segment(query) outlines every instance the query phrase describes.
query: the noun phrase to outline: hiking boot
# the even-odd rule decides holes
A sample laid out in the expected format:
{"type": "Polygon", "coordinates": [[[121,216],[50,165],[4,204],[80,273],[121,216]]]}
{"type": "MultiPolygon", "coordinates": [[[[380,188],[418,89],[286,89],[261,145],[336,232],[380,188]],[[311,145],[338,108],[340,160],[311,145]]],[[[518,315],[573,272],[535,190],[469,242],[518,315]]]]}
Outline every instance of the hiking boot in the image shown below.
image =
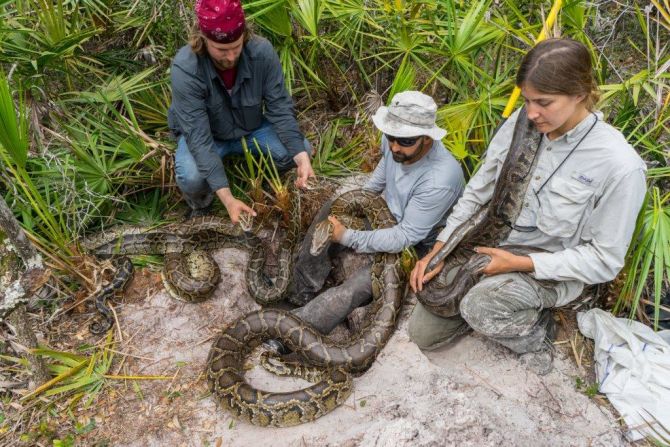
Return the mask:
{"type": "MultiPolygon", "coordinates": [[[[663,309],[670,307],[670,289],[668,289],[665,294],[665,296],[661,297],[660,304],[663,307],[659,309],[659,318],[658,325],[659,329],[670,329],[670,311],[663,309]]],[[[653,326],[655,319],[655,315],[656,307],[653,303],[645,305],[645,313],[649,320],[653,326]]]]}
{"type": "Polygon", "coordinates": [[[278,355],[283,356],[293,352],[285,346],[280,340],[274,339],[270,339],[262,343],[262,347],[266,350],[274,353],[278,355]]]}
{"type": "Polygon", "coordinates": [[[546,332],[545,336],[545,340],[546,340],[551,344],[555,339],[557,329],[556,324],[553,313],[550,309],[545,309],[540,319],[540,324],[544,324],[546,332]]]}
{"type": "Polygon", "coordinates": [[[553,343],[556,331],[556,324],[553,316],[553,312],[549,309],[545,309],[540,317],[537,325],[545,327],[545,339],[541,348],[537,351],[521,354],[519,360],[532,371],[541,376],[546,375],[553,370],[553,358],[554,348],[553,343]]]}
{"type": "Polygon", "coordinates": [[[553,356],[554,346],[549,342],[545,341],[543,347],[538,351],[521,354],[519,358],[520,362],[529,369],[537,374],[537,375],[542,376],[549,374],[553,369],[553,356]]]}

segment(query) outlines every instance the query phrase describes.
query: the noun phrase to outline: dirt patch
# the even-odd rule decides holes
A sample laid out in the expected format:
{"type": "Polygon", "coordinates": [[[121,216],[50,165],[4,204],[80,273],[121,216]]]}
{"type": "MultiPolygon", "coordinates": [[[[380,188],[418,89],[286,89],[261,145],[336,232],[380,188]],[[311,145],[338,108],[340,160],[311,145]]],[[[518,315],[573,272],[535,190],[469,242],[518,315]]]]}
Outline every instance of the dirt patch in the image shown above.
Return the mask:
{"type": "MultiPolygon", "coordinates": [[[[464,336],[453,345],[431,353],[422,353],[408,338],[406,332],[407,317],[414,301],[411,296],[403,309],[398,329],[370,370],[355,380],[355,391],[345,404],[330,414],[312,423],[285,429],[258,428],[235,420],[217,405],[207,391],[202,372],[211,340],[223,325],[258,307],[240,286],[246,253],[227,249],[215,256],[224,269],[224,278],[215,299],[197,305],[177,304],[161,291],[143,303],[125,305],[120,314],[127,350],[131,351],[121,371],[126,374],[167,375],[170,380],[139,382],[139,390],[128,384],[115,386],[97,405],[98,430],[91,433],[92,439],[105,439],[112,445],[216,445],[220,439],[223,445],[452,445],[592,445],[613,446],[625,444],[615,419],[609,410],[576,390],[575,378],[583,374],[571,359],[559,350],[553,372],[542,378],[525,369],[512,352],[476,334],[464,336]]],[[[276,378],[255,367],[249,374],[252,384],[268,389],[285,390],[305,385],[298,380],[276,378]]]]}

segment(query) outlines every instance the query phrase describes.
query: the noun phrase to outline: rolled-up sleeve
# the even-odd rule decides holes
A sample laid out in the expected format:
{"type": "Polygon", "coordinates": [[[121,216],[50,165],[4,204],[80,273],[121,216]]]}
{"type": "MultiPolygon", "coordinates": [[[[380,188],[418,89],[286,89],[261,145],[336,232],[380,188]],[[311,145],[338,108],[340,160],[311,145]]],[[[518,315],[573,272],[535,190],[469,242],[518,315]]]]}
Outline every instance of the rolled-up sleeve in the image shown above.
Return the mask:
{"type": "Polygon", "coordinates": [[[195,76],[185,72],[177,66],[173,65],[171,71],[173,117],[177,120],[181,133],[185,138],[189,151],[194,159],[200,175],[206,180],[213,191],[229,186],[221,158],[215,152],[213,139],[206,107],[206,89],[203,82],[195,76]]]}
{"type": "Polygon", "coordinates": [[[624,265],[624,261],[635,227],[636,219],[644,199],[646,191],[645,173],[643,167],[618,177],[606,187],[584,229],[583,237],[587,242],[571,248],[551,253],[536,253],[530,255],[535,269],[534,276],[538,279],[546,279],[562,281],[578,280],[588,284],[596,284],[612,280],[624,265]]]}
{"type": "Polygon", "coordinates": [[[433,227],[458,198],[460,193],[460,189],[444,188],[437,188],[431,189],[427,188],[424,192],[414,195],[410,200],[405,210],[403,220],[393,227],[372,231],[362,231],[347,229],[344,234],[341,244],[362,253],[370,253],[379,252],[396,253],[425,239],[433,227]]]}
{"type": "Polygon", "coordinates": [[[263,97],[265,104],[265,117],[272,124],[280,139],[287,149],[292,158],[300,152],[306,151],[304,144],[304,138],[296,121],[293,101],[286,88],[280,61],[274,49],[268,44],[268,48],[263,51],[263,56],[266,60],[266,68],[263,86],[263,97]]]}

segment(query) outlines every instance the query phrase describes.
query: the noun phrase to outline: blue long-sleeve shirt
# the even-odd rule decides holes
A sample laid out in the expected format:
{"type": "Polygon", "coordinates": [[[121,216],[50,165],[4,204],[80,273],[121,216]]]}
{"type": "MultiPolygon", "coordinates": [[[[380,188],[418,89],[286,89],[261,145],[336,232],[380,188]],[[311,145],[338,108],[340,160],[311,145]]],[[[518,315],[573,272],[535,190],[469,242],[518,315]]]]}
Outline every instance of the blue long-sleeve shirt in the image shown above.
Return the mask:
{"type": "Polygon", "coordinates": [[[382,192],[391,212],[399,223],[392,228],[369,231],[363,231],[348,229],[344,233],[341,244],[362,253],[386,252],[397,253],[424,240],[434,227],[444,225],[447,213],[461,195],[465,184],[462,169],[453,156],[448,152],[440,141],[434,141],[430,151],[415,163],[407,165],[393,161],[387,138],[383,136],[381,146],[382,158],[364,188],[378,193],[382,192]]]}

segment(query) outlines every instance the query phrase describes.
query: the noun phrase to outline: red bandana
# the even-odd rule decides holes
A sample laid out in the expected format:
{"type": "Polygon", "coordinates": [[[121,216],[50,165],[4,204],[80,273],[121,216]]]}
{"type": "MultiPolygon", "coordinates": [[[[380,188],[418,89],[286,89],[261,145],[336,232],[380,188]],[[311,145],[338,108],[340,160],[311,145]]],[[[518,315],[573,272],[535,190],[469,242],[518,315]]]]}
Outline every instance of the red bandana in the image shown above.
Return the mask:
{"type": "Polygon", "coordinates": [[[198,20],[199,28],[207,38],[219,43],[231,43],[239,39],[243,33],[245,28],[245,16],[241,4],[239,0],[196,0],[195,10],[198,20]]]}

